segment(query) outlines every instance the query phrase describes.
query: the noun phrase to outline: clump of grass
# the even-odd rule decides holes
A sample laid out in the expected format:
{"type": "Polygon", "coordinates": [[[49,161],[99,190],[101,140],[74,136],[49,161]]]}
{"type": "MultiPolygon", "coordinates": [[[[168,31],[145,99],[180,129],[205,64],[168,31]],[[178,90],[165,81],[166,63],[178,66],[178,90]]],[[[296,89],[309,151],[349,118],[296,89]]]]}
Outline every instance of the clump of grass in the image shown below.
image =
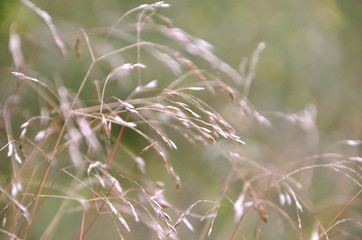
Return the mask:
{"type": "MultiPolygon", "coordinates": [[[[320,151],[318,131],[315,121],[316,110],[311,105],[300,113],[260,112],[247,100],[259,56],[266,44],[260,42],[249,62],[245,58],[237,71],[213,54],[211,44],[190,35],[173,25],[170,19],[158,13],[157,9],[169,7],[167,3],[144,4],[127,12],[111,27],[86,29],[59,35],[49,15],[28,0],[21,1],[41,17],[49,28],[52,40],[37,43],[32,56],[23,56],[21,41],[15,27],[11,27],[9,47],[13,57],[13,67],[9,72],[9,80],[18,82],[18,88],[3,106],[2,134],[7,140],[0,150],[9,160],[9,182],[1,185],[1,202],[2,234],[10,239],[98,238],[145,239],[180,239],[190,238],[190,231],[202,240],[213,235],[219,239],[245,238],[250,239],[267,238],[332,239],[333,235],[358,239],[360,224],[359,215],[348,209],[357,209],[361,191],[360,176],[361,157],[335,150],[342,145],[360,148],[361,140],[342,141],[325,152],[320,151]],[[189,196],[192,192],[193,185],[183,185],[179,172],[190,171],[196,182],[204,169],[182,169],[170,156],[201,150],[209,150],[210,146],[221,162],[219,170],[226,174],[221,179],[216,172],[208,184],[217,188],[213,199],[205,199],[202,192],[198,201],[189,202],[189,196]],[[38,97],[39,106],[33,109],[36,113],[23,113],[25,104],[22,100],[24,91],[30,91],[38,97]],[[49,72],[41,65],[52,58],[54,44],[60,50],[61,56],[45,67],[54,67],[49,72]],[[319,182],[328,180],[337,187],[320,195],[317,191],[325,186],[319,182]],[[179,190],[186,199],[187,204],[167,198],[179,190]],[[216,104],[212,97],[223,101],[216,104]]],[[[206,170],[209,166],[210,155],[206,154],[204,159],[198,159],[206,170]]]]}

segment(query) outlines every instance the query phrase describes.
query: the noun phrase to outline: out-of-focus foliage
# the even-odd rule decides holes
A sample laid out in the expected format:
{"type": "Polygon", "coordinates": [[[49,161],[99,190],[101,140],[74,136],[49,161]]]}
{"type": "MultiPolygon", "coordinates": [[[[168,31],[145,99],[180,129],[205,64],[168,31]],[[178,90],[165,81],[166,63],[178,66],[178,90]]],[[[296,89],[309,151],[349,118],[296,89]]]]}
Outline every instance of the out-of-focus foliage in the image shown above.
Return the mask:
{"type": "MultiPolygon", "coordinates": [[[[175,25],[195,36],[205,39],[215,47],[216,54],[236,68],[243,57],[249,56],[259,41],[265,41],[267,46],[258,65],[257,79],[253,84],[251,95],[252,102],[262,110],[276,110],[297,111],[303,109],[306,104],[316,104],[318,111],[317,121],[321,130],[334,140],[341,138],[361,138],[361,111],[358,106],[361,101],[361,82],[362,40],[361,21],[362,2],[358,1],[343,1],[323,0],[309,1],[297,0],[289,1],[285,0],[269,1],[262,0],[250,1],[227,0],[223,1],[184,1],[171,1],[171,8],[161,12],[171,17],[175,25]]],[[[105,26],[111,24],[126,11],[141,4],[139,1],[117,1],[113,0],[97,1],[50,1],[40,0],[35,2],[53,17],[57,27],[66,32],[82,28],[105,26]]],[[[9,56],[7,48],[8,33],[11,22],[17,22],[19,32],[24,31],[30,26],[43,25],[38,17],[17,1],[1,1],[1,56],[9,56]]],[[[9,66],[9,57],[3,57],[0,66],[9,66]]]]}

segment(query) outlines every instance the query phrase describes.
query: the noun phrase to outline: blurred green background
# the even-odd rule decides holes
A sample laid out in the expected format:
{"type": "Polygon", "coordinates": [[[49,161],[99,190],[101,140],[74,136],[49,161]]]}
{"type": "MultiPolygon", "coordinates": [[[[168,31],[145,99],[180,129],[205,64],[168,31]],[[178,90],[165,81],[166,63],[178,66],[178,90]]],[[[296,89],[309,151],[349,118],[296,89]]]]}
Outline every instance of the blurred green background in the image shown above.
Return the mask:
{"type": "MultiPolygon", "coordinates": [[[[272,111],[277,111],[290,113],[302,111],[307,105],[314,104],[317,110],[316,121],[319,130],[322,150],[340,139],[362,139],[362,1],[358,0],[335,1],[329,0],[222,0],[195,1],[188,0],[169,1],[171,8],[158,10],[172,20],[175,26],[194,36],[204,39],[214,46],[214,53],[237,70],[243,57],[250,57],[260,41],[266,42],[266,48],[261,55],[256,71],[256,77],[252,84],[249,99],[261,113],[267,114],[272,111]]],[[[144,3],[153,3],[153,1],[98,0],[32,0],[36,5],[45,10],[51,15],[60,34],[93,27],[110,26],[125,12],[144,3]]],[[[17,31],[21,37],[31,39],[30,32],[40,39],[49,38],[48,32],[44,33],[45,25],[37,15],[17,1],[0,0],[0,52],[1,56],[0,69],[0,102],[2,107],[6,100],[16,90],[16,83],[9,73],[12,61],[8,48],[9,30],[11,24],[16,21],[17,31]]],[[[176,152],[171,153],[175,167],[179,171],[185,186],[193,186],[184,197],[182,193],[171,195],[174,201],[183,202],[183,210],[201,197],[214,200],[217,187],[208,186],[211,179],[222,179],[229,169],[216,160],[208,163],[209,167],[198,177],[188,169],[202,169],[206,160],[193,161],[189,159],[202,159],[205,155],[203,149],[195,149],[181,156],[176,152]]],[[[43,75],[51,75],[52,70],[49,66],[59,69],[57,60],[49,59],[48,66],[37,66],[44,70],[43,75]]],[[[40,114],[37,105],[27,101],[29,108],[33,115],[40,114]]],[[[24,41],[23,50],[27,61],[33,48],[26,49],[30,42],[24,41]]],[[[224,235],[216,226],[214,239],[222,239],[230,233],[224,235]]],[[[84,71],[73,70],[72,75],[82,78],[84,71]]],[[[150,167],[156,177],[163,170],[158,170],[156,165],[150,167]]],[[[68,86],[77,89],[79,82],[69,81],[68,86]]],[[[212,104],[218,109],[223,109],[217,98],[212,104]]],[[[232,225],[232,218],[225,218],[225,225],[232,225]]],[[[206,149],[209,155],[213,153],[213,149],[206,149]]],[[[101,236],[103,232],[97,232],[94,237],[101,236]]],[[[237,125],[237,121],[231,120],[237,125]]],[[[217,225],[222,229],[223,225],[217,225]]]]}
{"type": "MultiPolygon", "coordinates": [[[[240,1],[233,0],[217,1],[199,1],[183,0],[181,1],[170,1],[171,5],[170,9],[162,9],[161,12],[172,19],[174,25],[193,35],[204,39],[213,45],[216,55],[237,69],[243,57],[249,57],[260,41],[264,41],[267,47],[262,54],[257,69],[257,77],[252,86],[250,99],[260,111],[271,110],[291,112],[300,111],[306,104],[314,104],[318,111],[317,119],[319,128],[323,134],[327,134],[326,140],[332,142],[343,138],[360,139],[362,132],[361,120],[362,58],[362,33],[361,29],[362,15],[362,2],[357,0],[340,1],[324,0],[312,0],[240,1]]],[[[143,3],[152,3],[152,1],[117,1],[113,0],[95,1],[53,1],[39,0],[33,2],[45,10],[53,17],[55,25],[60,29],[60,33],[91,27],[108,26],[126,11],[143,3]]],[[[20,34],[34,27],[45,27],[39,17],[17,1],[1,0],[0,20],[1,38],[1,68],[12,66],[8,48],[8,35],[10,24],[16,21],[20,34]]],[[[2,79],[2,102],[10,92],[4,89],[7,83],[6,79],[2,79]]]]}

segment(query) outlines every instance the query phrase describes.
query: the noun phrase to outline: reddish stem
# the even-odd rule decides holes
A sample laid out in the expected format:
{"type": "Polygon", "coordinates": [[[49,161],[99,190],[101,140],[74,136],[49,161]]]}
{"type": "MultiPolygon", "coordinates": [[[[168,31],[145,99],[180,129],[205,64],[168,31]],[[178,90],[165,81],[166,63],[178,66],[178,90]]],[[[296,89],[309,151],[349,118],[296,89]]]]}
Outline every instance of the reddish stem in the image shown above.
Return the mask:
{"type": "MultiPolygon", "coordinates": [[[[101,206],[96,215],[92,221],[89,225],[85,232],[83,233],[82,238],[83,238],[90,229],[95,222],[98,217],[104,206],[106,201],[103,201],[103,202],[101,206]]],[[[106,196],[107,199],[109,195],[117,180],[116,179],[113,183],[106,196]]]]}
{"type": "MultiPolygon", "coordinates": [[[[113,158],[115,154],[115,152],[123,134],[125,129],[125,125],[124,127],[123,125],[118,135],[117,139],[113,148],[111,154],[109,158],[106,166],[103,172],[103,174],[101,178],[103,180],[109,168],[113,158]]],[[[101,187],[101,182],[100,182],[97,187],[96,191],[93,195],[93,197],[94,201],[92,201],[87,211],[86,215],[82,224],[84,224],[86,223],[95,202],[95,199],[98,194],[101,187]]],[[[93,224],[98,217],[100,212],[103,207],[105,202],[104,201],[101,207],[101,208],[88,227],[86,231],[83,235],[81,234],[81,232],[82,226],[78,234],[76,239],[78,240],[82,236],[82,239],[89,229],[93,224]]],[[[125,121],[128,121],[129,118],[131,113],[128,113],[127,117],[126,117],[125,121]]]]}

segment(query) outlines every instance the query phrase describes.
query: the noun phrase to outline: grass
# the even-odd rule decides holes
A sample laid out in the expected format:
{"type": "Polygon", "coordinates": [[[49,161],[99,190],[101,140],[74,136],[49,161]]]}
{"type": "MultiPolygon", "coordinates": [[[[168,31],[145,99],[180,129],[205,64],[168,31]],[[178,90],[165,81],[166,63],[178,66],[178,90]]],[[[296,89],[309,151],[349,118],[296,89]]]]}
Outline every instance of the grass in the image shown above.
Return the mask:
{"type": "Polygon", "coordinates": [[[169,18],[159,13],[159,9],[168,7],[167,3],[144,4],[127,12],[111,27],[84,29],[60,35],[49,15],[28,0],[20,1],[43,19],[50,32],[49,39],[38,41],[38,36],[31,33],[19,35],[14,24],[10,30],[9,47],[14,64],[6,70],[8,82],[17,81],[17,87],[3,104],[1,128],[1,153],[5,161],[0,192],[1,238],[8,239],[145,239],[329,239],[358,239],[361,234],[360,205],[361,182],[360,172],[362,159],[358,156],[362,142],[358,140],[343,140],[323,150],[315,118],[316,110],[312,105],[297,113],[268,112],[260,113],[248,99],[258,60],[266,43],[259,44],[249,60],[245,58],[237,71],[213,54],[211,45],[174,26],[169,18]],[[23,52],[23,40],[31,51],[23,52]]]}

